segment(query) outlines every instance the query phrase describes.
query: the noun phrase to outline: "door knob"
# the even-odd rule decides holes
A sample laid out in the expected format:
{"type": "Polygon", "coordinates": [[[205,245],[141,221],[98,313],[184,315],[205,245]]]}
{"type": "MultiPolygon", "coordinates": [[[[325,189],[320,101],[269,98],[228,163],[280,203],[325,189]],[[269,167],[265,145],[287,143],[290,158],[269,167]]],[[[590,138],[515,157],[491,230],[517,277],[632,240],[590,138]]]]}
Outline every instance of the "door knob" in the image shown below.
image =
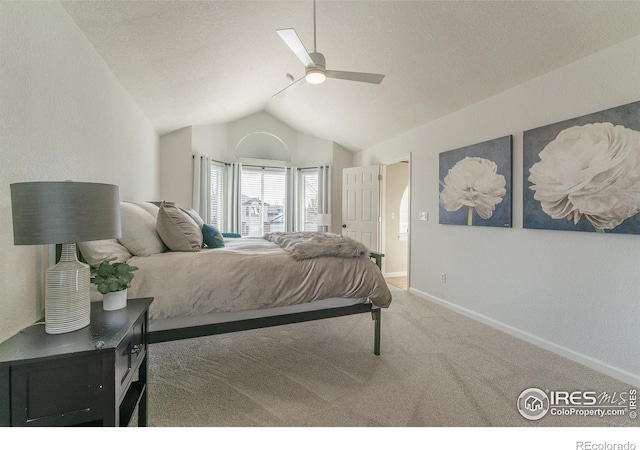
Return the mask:
{"type": "Polygon", "coordinates": [[[348,226],[346,224],[342,224],[342,228],[346,228],[348,226]]]}

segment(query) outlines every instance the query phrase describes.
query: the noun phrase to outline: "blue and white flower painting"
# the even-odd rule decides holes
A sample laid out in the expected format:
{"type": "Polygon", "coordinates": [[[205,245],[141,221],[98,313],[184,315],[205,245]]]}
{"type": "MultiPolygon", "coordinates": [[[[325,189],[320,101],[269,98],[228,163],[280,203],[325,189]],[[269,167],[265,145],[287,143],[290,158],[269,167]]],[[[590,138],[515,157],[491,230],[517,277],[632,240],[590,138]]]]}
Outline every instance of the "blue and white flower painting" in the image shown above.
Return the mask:
{"type": "Polygon", "coordinates": [[[640,233],[640,133],[640,102],[638,102],[525,132],[524,137],[524,227],[565,230],[623,233],[640,233]]]}
{"type": "Polygon", "coordinates": [[[456,224],[472,226],[488,226],[511,227],[511,164],[512,144],[511,135],[501,138],[446,152],[440,154],[440,205],[439,224],[456,224]]]}

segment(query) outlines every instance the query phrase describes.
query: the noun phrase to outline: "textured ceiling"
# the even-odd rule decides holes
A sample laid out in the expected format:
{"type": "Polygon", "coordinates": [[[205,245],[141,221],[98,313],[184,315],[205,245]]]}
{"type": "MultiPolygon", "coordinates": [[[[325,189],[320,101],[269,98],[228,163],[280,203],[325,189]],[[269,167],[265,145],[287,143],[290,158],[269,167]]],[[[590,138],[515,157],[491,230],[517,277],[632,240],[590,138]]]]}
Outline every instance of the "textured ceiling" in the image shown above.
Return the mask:
{"type": "Polygon", "coordinates": [[[304,67],[275,32],[280,28],[294,28],[309,51],[313,51],[313,1],[62,1],[64,7],[161,135],[189,125],[229,122],[264,110],[301,132],[334,141],[355,152],[385,140],[619,42],[640,34],[640,2],[596,1],[380,1],[318,0],[317,7],[317,50],[325,55],[328,69],[381,73],[387,75],[381,85],[329,79],[323,85],[298,85],[280,99],[271,96],[288,85],[287,72],[297,79],[304,75],[304,67]]]}

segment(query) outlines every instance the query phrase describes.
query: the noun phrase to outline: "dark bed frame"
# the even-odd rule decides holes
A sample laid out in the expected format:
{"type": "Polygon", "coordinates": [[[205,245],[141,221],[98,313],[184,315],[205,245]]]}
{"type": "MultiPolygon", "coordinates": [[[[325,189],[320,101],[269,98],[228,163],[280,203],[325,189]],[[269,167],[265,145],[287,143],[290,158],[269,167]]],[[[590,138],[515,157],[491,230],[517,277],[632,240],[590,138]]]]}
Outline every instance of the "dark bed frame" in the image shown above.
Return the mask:
{"type": "MultiPolygon", "coordinates": [[[[192,338],[256,329],[303,322],[370,312],[375,323],[374,328],[374,355],[380,355],[381,320],[381,309],[369,303],[347,306],[264,317],[230,321],[226,322],[185,327],[173,329],[149,331],[149,344],[192,338]]],[[[381,269],[382,258],[385,254],[377,253],[370,253],[371,258],[375,260],[377,266],[381,269]]]]}

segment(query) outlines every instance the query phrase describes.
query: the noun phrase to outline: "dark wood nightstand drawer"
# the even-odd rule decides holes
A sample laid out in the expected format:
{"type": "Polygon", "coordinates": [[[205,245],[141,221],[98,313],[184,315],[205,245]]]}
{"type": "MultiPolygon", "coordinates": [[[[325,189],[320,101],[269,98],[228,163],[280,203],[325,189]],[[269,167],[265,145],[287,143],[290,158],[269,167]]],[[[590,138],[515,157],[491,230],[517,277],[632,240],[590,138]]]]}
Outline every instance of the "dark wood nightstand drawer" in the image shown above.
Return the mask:
{"type": "Polygon", "coordinates": [[[102,416],[102,356],[96,355],[21,365],[14,368],[11,373],[12,400],[11,404],[12,426],[62,426],[99,420],[102,416]]]}
{"type": "Polygon", "coordinates": [[[119,384],[118,395],[120,399],[128,389],[141,363],[143,362],[146,355],[146,342],[145,340],[146,334],[144,317],[141,317],[133,326],[130,331],[116,350],[116,379],[119,384]]]}

